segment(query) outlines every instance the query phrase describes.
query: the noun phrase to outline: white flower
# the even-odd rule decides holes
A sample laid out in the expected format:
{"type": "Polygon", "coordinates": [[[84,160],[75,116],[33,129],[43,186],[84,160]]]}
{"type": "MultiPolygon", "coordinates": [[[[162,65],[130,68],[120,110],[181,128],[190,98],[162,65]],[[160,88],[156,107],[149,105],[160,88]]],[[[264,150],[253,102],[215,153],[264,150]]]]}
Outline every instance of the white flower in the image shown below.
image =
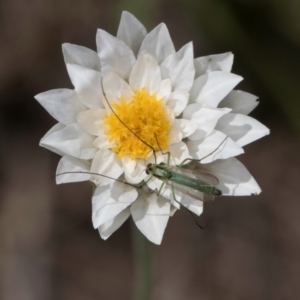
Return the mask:
{"type": "Polygon", "coordinates": [[[131,215],[139,230],[153,243],[160,244],[169,218],[180,207],[178,202],[199,216],[203,209],[203,202],[176,191],[176,202],[169,187],[164,187],[159,195],[153,191],[160,188],[162,180],[153,178],[139,189],[131,185],[145,182],[149,177],[145,171],[147,164],[155,161],[153,152],[146,144],[156,149],[157,163],[163,162],[167,163],[167,156],[161,153],[160,148],[171,153],[171,165],[179,165],[185,158],[203,159],[197,167],[216,176],[220,182],[218,187],[224,195],[245,195],[258,194],[261,190],[247,169],[234,157],[244,152],[242,147],[268,134],[269,130],[263,125],[247,115],[258,105],[257,97],[247,93],[233,89],[243,78],[230,72],[234,56],[230,53],[193,59],[193,43],[188,43],[176,52],[166,25],[162,23],[148,33],[144,27],[134,16],[127,12],[123,12],[117,35],[113,36],[103,30],[97,32],[97,53],[84,47],[68,44],[63,44],[63,53],[67,68],[74,90],[63,89],[53,90],[37,95],[35,99],[59,122],[42,138],[40,145],[62,155],[56,173],[72,172],[57,177],[57,183],[62,183],[91,180],[97,185],[92,201],[92,218],[94,227],[98,228],[102,238],[107,239],[131,215]],[[79,172],[91,172],[105,175],[99,176],[79,172]],[[140,141],[131,131],[141,138],[140,141]]]}

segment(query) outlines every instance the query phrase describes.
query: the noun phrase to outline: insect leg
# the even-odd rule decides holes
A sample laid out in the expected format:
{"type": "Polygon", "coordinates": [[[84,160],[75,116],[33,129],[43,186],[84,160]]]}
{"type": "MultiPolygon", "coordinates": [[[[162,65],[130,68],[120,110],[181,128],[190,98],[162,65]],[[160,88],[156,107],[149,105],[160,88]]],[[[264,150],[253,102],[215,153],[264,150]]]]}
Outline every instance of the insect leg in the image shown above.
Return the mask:
{"type": "Polygon", "coordinates": [[[160,195],[161,192],[164,185],[165,185],[165,181],[164,180],[160,187],[157,193],[157,195],[160,195]]]}
{"type": "Polygon", "coordinates": [[[169,152],[165,153],[168,155],[167,164],[169,167],[170,163],[171,153],[169,152]]]}
{"type": "Polygon", "coordinates": [[[175,194],[175,190],[173,184],[171,186],[173,198],[174,202],[175,201],[181,205],[183,205],[178,201],[177,200],[175,194]]]}
{"type": "Polygon", "coordinates": [[[187,209],[187,211],[191,214],[198,227],[200,227],[202,229],[206,229],[208,225],[207,223],[205,227],[203,227],[201,226],[196,219],[193,213],[190,211],[185,207],[184,207],[182,203],[179,202],[176,198],[175,194],[175,190],[173,185],[172,183],[172,188],[171,186],[172,190],[173,200],[183,207],[187,209]]]}
{"type": "Polygon", "coordinates": [[[154,133],[156,141],[160,151],[162,154],[163,155],[170,153],[169,151],[164,153],[161,148],[157,138],[156,134],[154,133]]]}
{"type": "Polygon", "coordinates": [[[206,229],[208,225],[208,223],[204,226],[206,227],[202,227],[198,222],[196,219],[196,218],[192,212],[188,210],[188,211],[192,216],[197,226],[201,228],[202,229],[206,229]]]}
{"type": "MultiPolygon", "coordinates": [[[[170,163],[170,157],[171,153],[169,151],[167,152],[163,152],[159,144],[156,134],[154,133],[156,141],[161,153],[163,154],[161,155],[168,155],[167,163],[168,167],[170,163]]],[[[155,159],[156,160],[156,156],[155,159]]],[[[156,163],[156,161],[154,162],[156,163]]]]}
{"type": "Polygon", "coordinates": [[[143,182],[139,188],[143,187],[145,185],[152,179],[154,175],[152,174],[147,180],[143,182]]]}

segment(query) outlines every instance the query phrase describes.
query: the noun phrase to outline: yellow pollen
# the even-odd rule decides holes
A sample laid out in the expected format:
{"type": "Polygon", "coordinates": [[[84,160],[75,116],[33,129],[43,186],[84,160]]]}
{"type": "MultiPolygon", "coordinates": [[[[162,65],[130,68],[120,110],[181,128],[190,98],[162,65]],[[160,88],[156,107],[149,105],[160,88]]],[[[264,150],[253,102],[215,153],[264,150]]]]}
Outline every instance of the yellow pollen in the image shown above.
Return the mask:
{"type": "Polygon", "coordinates": [[[163,107],[163,99],[157,99],[156,95],[150,95],[144,88],[140,90],[136,90],[131,102],[127,103],[124,98],[121,97],[119,102],[112,105],[114,111],[109,114],[105,115],[105,121],[101,124],[107,126],[105,133],[109,138],[110,142],[116,141],[116,146],[111,149],[118,154],[121,159],[124,155],[129,155],[133,159],[145,159],[152,150],[145,143],[151,146],[157,151],[161,149],[168,150],[169,146],[168,142],[169,138],[169,131],[171,127],[163,107]],[[129,127],[127,128],[119,121],[121,120],[129,127]],[[138,138],[131,132],[133,132],[140,138],[138,138]],[[117,115],[120,119],[120,120],[115,116],[117,115]]]}

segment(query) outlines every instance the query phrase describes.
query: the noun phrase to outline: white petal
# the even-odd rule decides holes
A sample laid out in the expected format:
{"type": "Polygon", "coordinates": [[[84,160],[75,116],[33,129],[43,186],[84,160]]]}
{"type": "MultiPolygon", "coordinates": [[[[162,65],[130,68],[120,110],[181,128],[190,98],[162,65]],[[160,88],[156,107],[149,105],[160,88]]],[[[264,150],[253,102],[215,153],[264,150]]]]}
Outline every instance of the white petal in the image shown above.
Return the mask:
{"type": "Polygon", "coordinates": [[[48,135],[41,140],[40,145],[44,147],[51,147],[71,156],[82,159],[89,159],[93,158],[96,152],[96,148],[92,145],[94,138],[83,129],[77,124],[72,124],[65,127],[58,131],[52,133],[48,135]]]}
{"type": "Polygon", "coordinates": [[[234,158],[230,158],[225,160],[216,160],[210,164],[202,165],[200,168],[205,171],[214,175],[219,179],[219,184],[217,187],[221,190],[223,195],[231,195],[238,196],[258,194],[262,191],[261,190],[257,183],[243,164],[234,158]]]}
{"type": "Polygon", "coordinates": [[[189,151],[185,143],[181,142],[178,143],[170,145],[171,160],[171,164],[174,165],[178,165],[184,160],[187,158],[191,158],[191,156],[189,153],[189,151]]]}
{"type": "Polygon", "coordinates": [[[122,162],[123,168],[126,175],[127,171],[129,173],[133,173],[135,169],[137,164],[137,160],[133,159],[131,159],[129,155],[124,155],[126,156],[123,156],[121,160],[122,162]]]}
{"type": "Polygon", "coordinates": [[[103,30],[98,29],[96,38],[98,53],[101,63],[103,73],[109,72],[113,72],[117,74],[126,81],[129,77],[130,71],[135,61],[135,57],[133,52],[125,43],[125,42],[111,35],[103,30]]]}
{"type": "Polygon", "coordinates": [[[175,212],[179,209],[173,205],[171,205],[170,211],[170,215],[171,217],[174,216],[175,212]]]}
{"type": "Polygon", "coordinates": [[[173,124],[172,129],[180,131],[182,135],[182,139],[183,138],[190,136],[196,129],[196,125],[192,122],[190,120],[182,119],[175,119],[173,124]]]}
{"type": "Polygon", "coordinates": [[[176,143],[180,141],[184,138],[194,133],[197,127],[194,123],[188,120],[184,119],[175,119],[173,123],[172,128],[170,131],[169,136],[169,143],[172,144],[176,143]]]}
{"type": "Polygon", "coordinates": [[[181,91],[175,91],[171,93],[167,102],[167,105],[171,107],[176,117],[180,115],[186,107],[188,102],[189,97],[189,93],[181,91]]]}
{"type": "Polygon", "coordinates": [[[101,83],[101,73],[90,69],[73,64],[67,64],[67,69],[71,80],[80,99],[87,107],[92,108],[99,108],[103,107],[102,102],[102,96],[103,98],[101,83]]]}
{"type": "Polygon", "coordinates": [[[98,137],[94,140],[93,144],[96,148],[103,149],[108,149],[113,147],[116,146],[116,142],[114,141],[110,142],[108,136],[104,134],[104,131],[103,134],[100,134],[99,132],[99,137],[98,137]]]}
{"type": "Polygon", "coordinates": [[[193,84],[195,72],[193,58],[193,46],[192,42],[191,42],[181,48],[178,52],[169,56],[162,62],[161,67],[162,78],[170,78],[172,82],[173,91],[174,90],[189,91],[193,84]]]}
{"type": "Polygon", "coordinates": [[[89,172],[90,170],[90,165],[86,161],[82,160],[66,155],[64,156],[63,156],[59,162],[56,172],[56,183],[59,184],[73,182],[77,182],[90,180],[90,175],[88,174],[80,174],[80,172],[89,172]],[[63,173],[67,173],[66,174],[60,175],[58,175],[63,173]]]}
{"type": "Polygon", "coordinates": [[[120,160],[116,154],[112,151],[108,149],[100,149],[96,154],[92,162],[91,171],[91,172],[99,174],[99,176],[94,175],[93,180],[97,185],[102,185],[110,183],[114,181],[113,179],[118,179],[119,177],[123,172],[122,165],[120,160]],[[112,178],[112,179],[106,178],[105,176],[112,178]]]}
{"type": "Polygon", "coordinates": [[[136,188],[123,183],[117,182],[108,185],[102,186],[97,187],[92,198],[92,220],[94,228],[97,228],[118,215],[122,211],[135,201],[138,195],[136,188]]]}
{"type": "Polygon", "coordinates": [[[101,238],[105,240],[111,235],[118,229],[120,228],[123,223],[127,220],[130,215],[130,209],[129,207],[127,208],[119,213],[119,214],[110,220],[106,222],[98,228],[101,238]]]}
{"type": "Polygon", "coordinates": [[[197,78],[194,82],[194,84],[190,92],[190,98],[191,102],[195,102],[207,105],[213,107],[217,107],[220,101],[240,82],[243,78],[237,75],[228,72],[214,71],[216,72],[211,72],[203,75],[197,78]]]}
{"type": "Polygon", "coordinates": [[[65,153],[49,145],[43,143],[44,140],[53,133],[57,132],[61,130],[66,127],[63,124],[59,123],[57,123],[47,132],[41,140],[39,144],[41,146],[59,155],[63,156],[64,154],[65,153]]]}
{"type": "Polygon", "coordinates": [[[176,130],[173,128],[172,128],[169,133],[169,144],[174,144],[180,142],[182,139],[182,135],[180,131],[176,130]]]}
{"type": "Polygon", "coordinates": [[[181,199],[179,200],[178,201],[185,207],[192,212],[199,216],[203,211],[203,202],[191,197],[187,195],[183,195],[181,199]]]}
{"type": "Polygon", "coordinates": [[[160,68],[155,58],[150,54],[143,50],[139,55],[130,75],[129,81],[131,88],[139,90],[145,87],[150,94],[153,94],[159,91],[160,86],[161,78],[160,68]]]}
{"type": "Polygon", "coordinates": [[[148,33],[143,42],[141,46],[140,51],[145,50],[155,56],[159,64],[162,63],[163,60],[170,55],[175,53],[175,49],[167,28],[165,24],[161,23],[155,28],[150,32],[148,33]]]}
{"type": "Polygon", "coordinates": [[[137,55],[143,40],[146,36],[147,32],[145,28],[141,22],[130,13],[126,11],[123,11],[121,18],[121,19],[118,30],[117,37],[118,38],[122,40],[132,49],[134,54],[137,55]]]}
{"type": "MultiPolygon", "coordinates": [[[[128,102],[132,101],[132,98],[134,94],[134,92],[127,82],[121,78],[116,74],[111,72],[106,74],[103,77],[103,86],[106,96],[107,100],[112,104],[118,102],[119,102],[121,97],[125,99],[128,102]]],[[[105,98],[103,101],[104,106],[107,107],[108,111],[110,111],[106,102],[105,98]]]]}
{"type": "Polygon", "coordinates": [[[160,86],[158,91],[157,94],[157,99],[164,99],[164,103],[165,102],[168,100],[171,93],[172,85],[171,86],[171,81],[168,77],[167,79],[165,79],[160,82],[160,86]]]}
{"type": "Polygon", "coordinates": [[[71,63],[69,64],[74,64],[98,71],[100,72],[101,69],[100,64],[100,60],[96,52],[92,50],[85,47],[80,46],[66,43],[62,45],[63,54],[64,56],[64,60],[66,64],[71,63]]]}
{"type": "Polygon", "coordinates": [[[265,126],[253,118],[240,114],[229,113],[229,114],[222,117],[218,122],[216,129],[221,131],[233,139],[236,143],[242,147],[256,140],[269,134],[270,130],[265,126]]]}
{"type": "Polygon", "coordinates": [[[135,161],[130,163],[129,160],[132,160],[129,158],[123,157],[122,161],[125,174],[125,177],[127,181],[133,184],[135,184],[139,183],[147,177],[147,175],[145,171],[146,167],[146,165],[145,160],[137,159],[135,159],[135,161]]]}
{"type": "Polygon", "coordinates": [[[175,120],[175,116],[173,110],[169,105],[165,105],[163,108],[165,115],[170,125],[172,126],[175,120]]]}
{"type": "Polygon", "coordinates": [[[201,159],[201,163],[209,163],[217,159],[224,159],[242,154],[245,151],[231,139],[228,136],[226,140],[226,135],[219,131],[214,130],[212,133],[203,139],[195,141],[187,141],[187,145],[191,155],[195,159],[201,159]]]}
{"type": "Polygon", "coordinates": [[[76,93],[72,90],[66,89],[56,89],[39,94],[35,96],[35,99],[47,110],[49,114],[61,123],[65,125],[71,124],[76,122],[76,117],[78,113],[86,109],[84,105],[79,100],[76,93]]]}
{"type": "Polygon", "coordinates": [[[196,78],[206,73],[214,71],[219,71],[230,72],[232,67],[233,61],[233,54],[230,52],[227,53],[215,55],[211,55],[203,57],[196,58],[194,61],[195,67],[196,72],[195,77],[196,78]]]}
{"type": "Polygon", "coordinates": [[[102,132],[101,128],[101,124],[103,123],[106,110],[104,109],[91,109],[81,112],[77,117],[77,121],[80,126],[84,129],[91,134],[95,135],[99,135],[99,131],[102,132]]]}
{"type": "Polygon", "coordinates": [[[166,199],[160,196],[158,196],[154,193],[144,192],[131,206],[131,213],[134,221],[139,230],[152,242],[156,244],[161,244],[162,238],[169,218],[170,212],[170,202],[166,199]]]}
{"type": "Polygon", "coordinates": [[[237,90],[233,90],[222,100],[219,106],[220,107],[227,107],[232,108],[232,112],[247,115],[259,104],[258,97],[249,93],[243,91],[237,90]]]}
{"type": "Polygon", "coordinates": [[[187,106],[183,113],[183,118],[190,120],[197,125],[197,129],[193,134],[189,136],[189,139],[194,140],[202,139],[203,138],[212,132],[216,125],[219,119],[224,115],[229,113],[230,109],[226,108],[222,108],[222,109],[207,107],[197,103],[195,103],[187,106]]]}

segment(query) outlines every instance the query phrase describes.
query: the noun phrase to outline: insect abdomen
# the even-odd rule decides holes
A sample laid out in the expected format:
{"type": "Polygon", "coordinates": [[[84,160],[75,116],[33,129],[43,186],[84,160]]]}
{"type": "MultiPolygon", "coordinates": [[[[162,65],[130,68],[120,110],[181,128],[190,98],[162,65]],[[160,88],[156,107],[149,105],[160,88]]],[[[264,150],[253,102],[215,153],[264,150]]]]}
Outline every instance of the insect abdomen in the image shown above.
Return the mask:
{"type": "Polygon", "coordinates": [[[179,184],[183,186],[187,186],[194,189],[204,193],[215,195],[221,195],[221,191],[219,190],[215,187],[206,183],[206,182],[196,179],[180,174],[173,172],[171,172],[171,176],[167,179],[170,181],[179,184]]]}

